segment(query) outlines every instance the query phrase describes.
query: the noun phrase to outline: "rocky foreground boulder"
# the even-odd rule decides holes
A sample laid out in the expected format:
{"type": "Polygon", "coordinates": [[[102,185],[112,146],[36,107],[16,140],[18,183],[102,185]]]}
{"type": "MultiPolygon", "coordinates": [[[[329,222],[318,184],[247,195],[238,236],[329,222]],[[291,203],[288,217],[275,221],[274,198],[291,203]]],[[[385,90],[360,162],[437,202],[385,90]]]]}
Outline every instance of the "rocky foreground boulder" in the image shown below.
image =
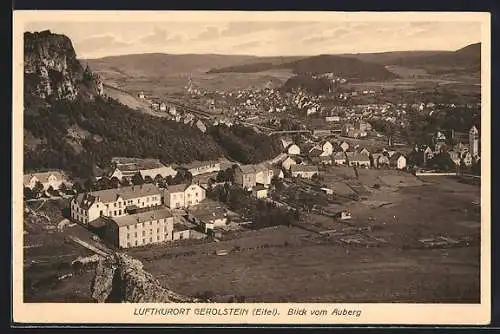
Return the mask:
{"type": "Polygon", "coordinates": [[[162,286],[158,280],[150,273],[144,270],[142,262],[122,253],[116,253],[108,258],[102,258],[97,263],[94,280],[91,289],[93,299],[100,303],[173,303],[196,302],[199,301],[195,298],[180,295],[162,286]]]}

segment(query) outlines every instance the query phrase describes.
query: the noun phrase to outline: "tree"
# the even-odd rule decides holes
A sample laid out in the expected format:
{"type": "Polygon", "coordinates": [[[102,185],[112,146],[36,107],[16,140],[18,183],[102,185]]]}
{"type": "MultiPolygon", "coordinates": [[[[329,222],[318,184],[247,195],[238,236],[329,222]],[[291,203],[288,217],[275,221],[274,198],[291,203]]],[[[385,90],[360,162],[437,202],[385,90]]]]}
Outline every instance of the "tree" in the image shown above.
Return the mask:
{"type": "Polygon", "coordinates": [[[34,194],[31,188],[27,187],[24,187],[24,199],[27,200],[32,199],[34,198],[34,194]]]}
{"type": "Polygon", "coordinates": [[[41,194],[43,192],[44,188],[43,184],[39,181],[37,181],[33,189],[33,193],[35,198],[38,198],[41,194]]]}
{"type": "Polygon", "coordinates": [[[54,188],[52,187],[54,186],[49,186],[48,190],[47,188],[47,193],[51,195],[56,195],[56,192],[54,188]]]}
{"type": "Polygon", "coordinates": [[[132,180],[131,179],[132,184],[136,185],[140,185],[144,184],[144,181],[140,173],[137,173],[133,175],[132,180]]]}
{"type": "Polygon", "coordinates": [[[283,182],[279,177],[275,175],[271,180],[271,185],[273,185],[277,191],[283,189],[283,182]]]}
{"type": "Polygon", "coordinates": [[[162,186],[164,183],[164,178],[161,176],[163,175],[157,174],[154,179],[155,184],[160,185],[158,186],[162,186]]]}
{"type": "Polygon", "coordinates": [[[85,191],[92,191],[94,189],[95,185],[92,181],[91,179],[87,179],[84,183],[84,186],[83,187],[85,191]]]}
{"type": "Polygon", "coordinates": [[[171,175],[167,175],[169,176],[165,177],[165,182],[167,185],[171,185],[175,183],[173,183],[173,177],[171,175]]]}
{"type": "Polygon", "coordinates": [[[119,179],[115,176],[116,177],[112,177],[110,181],[110,187],[113,188],[118,188],[120,184],[120,183],[119,179]]]}
{"type": "Polygon", "coordinates": [[[83,192],[83,189],[80,183],[79,182],[75,182],[72,187],[73,191],[77,193],[79,193],[83,192]]]}
{"type": "Polygon", "coordinates": [[[59,187],[59,190],[63,195],[66,194],[68,189],[65,183],[63,182],[62,182],[59,187]]]}
{"type": "Polygon", "coordinates": [[[124,176],[120,182],[120,185],[123,187],[130,186],[131,184],[128,178],[125,177],[124,176]]]}

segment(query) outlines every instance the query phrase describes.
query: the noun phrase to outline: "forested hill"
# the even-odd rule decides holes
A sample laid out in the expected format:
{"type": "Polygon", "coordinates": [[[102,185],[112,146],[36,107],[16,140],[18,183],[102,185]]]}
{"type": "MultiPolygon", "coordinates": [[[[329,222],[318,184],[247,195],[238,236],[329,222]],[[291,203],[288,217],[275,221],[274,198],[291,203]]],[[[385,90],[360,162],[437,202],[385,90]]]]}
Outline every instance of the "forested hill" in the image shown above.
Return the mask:
{"type": "Polygon", "coordinates": [[[25,79],[24,100],[24,172],[38,171],[46,169],[62,169],[79,178],[87,178],[95,175],[97,170],[109,167],[111,158],[115,156],[122,156],[142,158],[157,158],[166,163],[185,163],[197,160],[210,160],[219,158],[226,154],[231,158],[247,163],[254,163],[274,157],[279,147],[267,136],[256,133],[252,130],[244,131],[237,127],[225,129],[220,131],[209,129],[206,134],[191,126],[137,112],[106,96],[98,77],[93,74],[90,68],[83,68],[77,59],[70,39],[66,36],[45,32],[25,33],[24,37],[25,51],[25,62],[24,73],[25,79]]]}
{"type": "Polygon", "coordinates": [[[264,71],[274,69],[290,69],[296,74],[311,74],[334,73],[342,77],[362,81],[395,79],[396,75],[387,70],[383,65],[369,62],[365,62],[355,58],[345,57],[333,55],[319,55],[317,56],[308,57],[286,61],[280,63],[264,62],[240,65],[209,70],[209,73],[217,73],[232,72],[247,73],[264,71]]]}
{"type": "Polygon", "coordinates": [[[102,168],[108,167],[112,156],[124,156],[150,158],[158,158],[167,163],[183,163],[195,160],[207,160],[222,157],[222,151],[211,137],[190,126],[136,112],[112,99],[96,98],[95,101],[61,101],[48,106],[35,109],[27,105],[24,118],[25,138],[25,171],[55,168],[67,170],[80,177],[91,177],[96,165],[102,168]],[[36,140],[26,140],[27,134],[36,140]]]}

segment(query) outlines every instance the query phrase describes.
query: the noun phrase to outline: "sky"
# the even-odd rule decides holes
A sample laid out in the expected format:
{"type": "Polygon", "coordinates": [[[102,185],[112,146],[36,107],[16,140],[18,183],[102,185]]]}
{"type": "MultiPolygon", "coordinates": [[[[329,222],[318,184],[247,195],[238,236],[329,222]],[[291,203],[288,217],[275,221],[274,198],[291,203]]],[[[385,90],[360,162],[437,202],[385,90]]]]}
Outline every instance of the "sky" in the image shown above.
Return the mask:
{"type": "Polygon", "coordinates": [[[243,54],[261,56],[282,56],[357,53],[416,50],[456,50],[467,45],[481,41],[481,26],[479,22],[429,21],[344,21],[340,22],[310,21],[240,21],[215,22],[186,22],[176,21],[168,22],[29,22],[24,25],[24,31],[39,31],[48,29],[55,33],[67,35],[71,39],[78,58],[89,59],[115,55],[149,53],[192,54],[243,54]]]}

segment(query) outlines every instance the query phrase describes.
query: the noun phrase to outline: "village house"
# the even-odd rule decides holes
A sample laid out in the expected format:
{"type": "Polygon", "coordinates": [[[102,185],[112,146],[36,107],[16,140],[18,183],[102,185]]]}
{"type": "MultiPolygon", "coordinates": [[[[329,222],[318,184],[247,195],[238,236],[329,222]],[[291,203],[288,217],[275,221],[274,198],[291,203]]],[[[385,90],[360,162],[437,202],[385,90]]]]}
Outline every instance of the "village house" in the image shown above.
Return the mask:
{"type": "Polygon", "coordinates": [[[347,159],[349,166],[368,167],[370,166],[370,159],[366,155],[356,152],[346,152],[347,158],[347,159]]]}
{"type": "Polygon", "coordinates": [[[300,150],[299,146],[295,144],[291,144],[290,147],[289,145],[286,152],[290,155],[300,155],[301,150],[300,150]]]}
{"type": "Polygon", "coordinates": [[[193,162],[186,164],[182,165],[181,169],[182,168],[190,172],[192,176],[195,176],[201,174],[212,173],[217,172],[221,170],[220,163],[217,161],[193,161],[193,162]]]}
{"type": "Polygon", "coordinates": [[[293,139],[289,137],[282,137],[281,140],[282,146],[283,144],[283,149],[285,149],[291,145],[293,144],[293,139]]]}
{"type": "Polygon", "coordinates": [[[252,190],[252,196],[258,199],[263,199],[268,197],[268,188],[267,188],[262,185],[256,185],[252,190]]]}
{"type": "Polygon", "coordinates": [[[37,182],[39,182],[43,185],[43,189],[46,190],[51,187],[55,190],[58,190],[61,186],[63,184],[67,186],[71,186],[71,182],[68,179],[64,172],[60,171],[47,171],[49,172],[44,172],[25,174],[23,177],[23,183],[25,187],[32,189],[34,188],[37,182]]]}
{"type": "Polygon", "coordinates": [[[173,230],[173,216],[170,210],[166,208],[162,208],[158,210],[152,210],[140,213],[111,218],[107,217],[102,218],[105,223],[104,230],[105,239],[115,246],[121,248],[128,248],[170,241],[174,239],[173,230]]]}
{"type": "Polygon", "coordinates": [[[345,152],[349,149],[350,146],[349,145],[347,142],[343,141],[340,145],[341,149],[345,152]]]}
{"type": "Polygon", "coordinates": [[[316,173],[316,176],[319,172],[318,167],[313,165],[292,165],[291,167],[291,171],[292,177],[299,177],[308,179],[312,178],[316,173]]]}
{"type": "Polygon", "coordinates": [[[257,185],[257,184],[261,184],[265,186],[269,185],[274,175],[273,169],[268,166],[264,164],[258,165],[241,165],[236,168],[234,177],[235,183],[239,185],[244,188],[251,189],[257,185]]]}
{"type": "Polygon", "coordinates": [[[144,92],[141,91],[138,95],[139,99],[145,99],[145,97],[144,92]]]}
{"type": "Polygon", "coordinates": [[[359,153],[367,156],[368,158],[370,155],[370,151],[368,149],[364,148],[361,149],[357,151],[359,152],[359,153]]]}
{"type": "Polygon", "coordinates": [[[144,178],[148,175],[152,180],[158,175],[164,178],[169,176],[174,177],[178,172],[170,166],[166,166],[157,159],[145,159],[121,157],[114,157],[111,162],[115,166],[109,178],[117,177],[120,180],[126,179],[130,180],[134,175],[139,174],[144,178]]]}
{"type": "Polygon", "coordinates": [[[138,209],[155,207],[161,205],[161,192],[154,184],[145,184],[138,186],[132,186],[77,194],[71,201],[70,205],[71,217],[75,221],[87,224],[101,217],[114,217],[125,216],[130,212],[138,209]]]}
{"type": "Polygon", "coordinates": [[[389,157],[386,155],[382,153],[375,153],[373,154],[372,155],[373,167],[377,168],[388,167],[390,164],[389,157]]]}
{"type": "Polygon", "coordinates": [[[208,199],[199,205],[191,207],[187,209],[187,219],[192,222],[199,226],[201,230],[205,233],[209,233],[214,231],[215,229],[223,227],[227,225],[227,210],[218,202],[208,199]]]}
{"type": "Polygon", "coordinates": [[[333,154],[333,146],[331,142],[327,141],[323,141],[318,145],[319,147],[322,151],[321,156],[329,156],[333,154]]]}
{"type": "Polygon", "coordinates": [[[191,229],[191,227],[184,223],[175,223],[174,221],[173,230],[173,235],[172,240],[174,241],[179,240],[183,240],[192,239],[193,235],[195,231],[191,229]]]}
{"type": "Polygon", "coordinates": [[[346,159],[345,152],[335,152],[333,155],[333,162],[337,165],[342,165],[346,164],[346,159]]]}
{"type": "Polygon", "coordinates": [[[407,161],[405,156],[401,154],[398,153],[393,155],[389,158],[390,162],[390,166],[398,169],[402,169],[406,168],[407,161]]]}
{"type": "Polygon", "coordinates": [[[159,110],[162,111],[166,111],[167,109],[167,105],[163,102],[161,102],[159,106],[159,110]]]}
{"type": "Polygon", "coordinates": [[[203,201],[206,197],[206,190],[197,184],[181,184],[177,185],[170,185],[165,189],[163,191],[163,201],[164,205],[172,209],[185,208],[194,205],[196,205],[203,201]]]}

